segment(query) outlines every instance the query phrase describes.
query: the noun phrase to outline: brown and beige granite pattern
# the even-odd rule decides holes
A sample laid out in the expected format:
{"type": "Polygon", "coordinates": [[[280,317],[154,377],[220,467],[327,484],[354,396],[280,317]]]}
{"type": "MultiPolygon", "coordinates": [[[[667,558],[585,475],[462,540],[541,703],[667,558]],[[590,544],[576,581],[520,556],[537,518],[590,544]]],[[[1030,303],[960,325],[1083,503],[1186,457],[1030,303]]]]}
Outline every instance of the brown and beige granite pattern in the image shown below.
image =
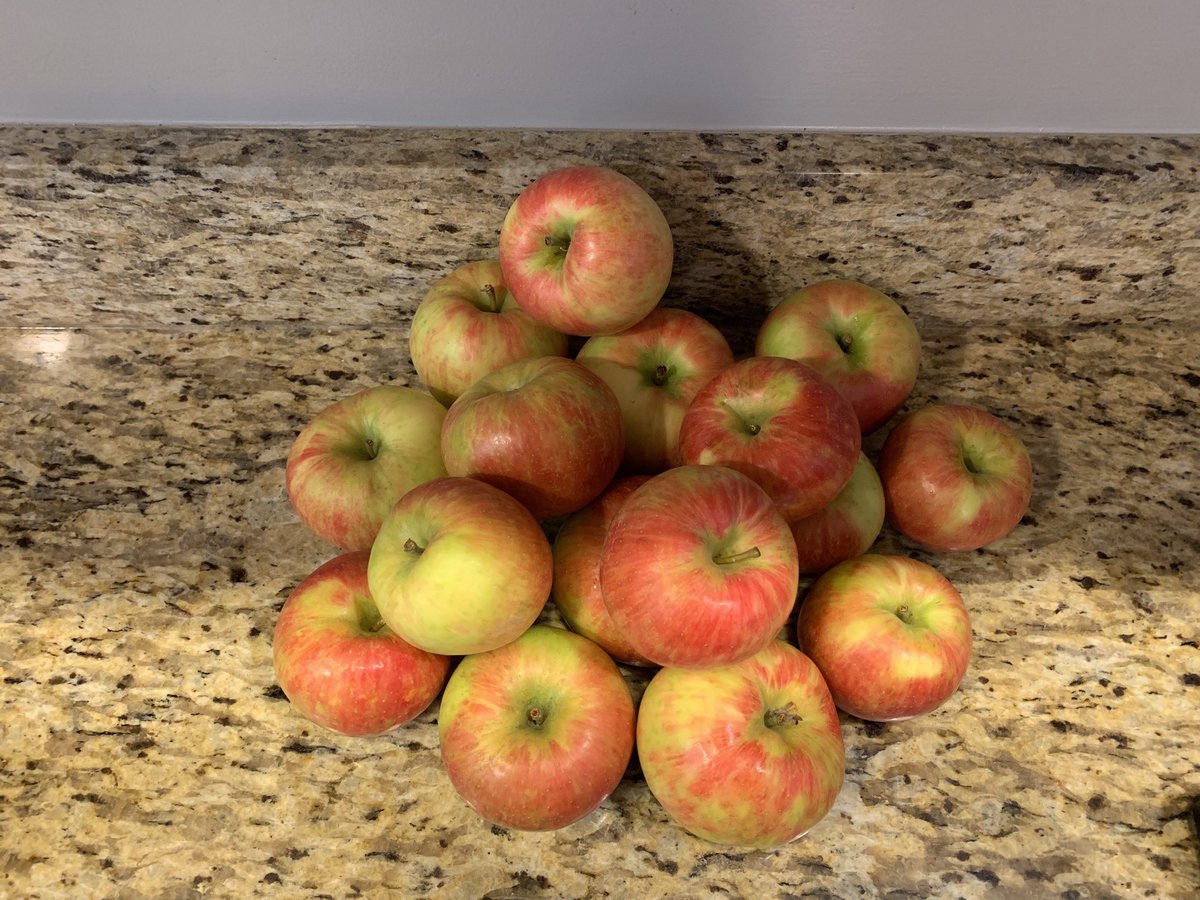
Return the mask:
{"type": "MultiPolygon", "coordinates": [[[[0,138],[0,894],[16,897],[124,896],[767,897],[1187,897],[1200,890],[1200,846],[1187,810],[1200,789],[1200,488],[1200,318],[1194,306],[1200,275],[1200,140],[1144,137],[1010,138],[803,135],[4,128],[0,138]],[[677,237],[678,263],[667,301],[712,316],[745,354],[764,311],[801,283],[829,275],[863,279],[901,299],[924,335],[924,368],[911,406],[935,399],[980,403],[1015,424],[1031,447],[1038,484],[1024,526],[991,549],[966,555],[924,555],[959,585],[974,616],[976,647],[964,688],[939,712],[883,727],[845,718],[848,778],[832,815],[796,844],[770,853],[735,851],[698,842],[670,823],[634,772],[596,814],[561,832],[534,836],[486,826],[455,797],[437,761],[436,705],[413,724],[386,737],[355,741],[325,733],[296,717],[272,680],[269,637],[287,591],[333,551],[303,532],[282,491],[283,460],[298,428],[327,402],[379,381],[414,382],[405,329],[426,285],[459,262],[491,253],[506,205],[539,172],[577,160],[608,163],[640,180],[662,205],[677,237]]],[[[914,552],[888,531],[880,548],[914,552]]]]}

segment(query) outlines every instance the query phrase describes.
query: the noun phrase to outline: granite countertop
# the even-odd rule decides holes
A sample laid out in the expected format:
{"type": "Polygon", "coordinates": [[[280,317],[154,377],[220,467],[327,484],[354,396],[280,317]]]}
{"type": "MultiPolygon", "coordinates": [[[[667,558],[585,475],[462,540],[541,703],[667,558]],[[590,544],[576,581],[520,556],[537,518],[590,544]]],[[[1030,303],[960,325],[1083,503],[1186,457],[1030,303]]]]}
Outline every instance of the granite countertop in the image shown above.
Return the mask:
{"type": "MultiPolygon", "coordinates": [[[[1200,848],[1187,812],[1200,787],[1200,488],[1200,319],[1195,306],[1200,274],[1200,142],[1196,138],[923,136],[0,128],[0,509],[0,893],[13,897],[368,896],[526,897],[737,896],[1185,897],[1200,890],[1200,848]],[[491,255],[506,206],[539,173],[581,160],[609,164],[639,181],[662,205],[677,239],[677,269],[665,302],[709,316],[744,356],[767,309],[803,283],[830,276],[864,280],[901,300],[923,334],[923,370],[910,406],[938,400],[981,404],[1015,425],[1034,455],[1033,506],[1020,529],[989,549],[962,555],[922,555],[958,585],[974,618],[975,650],[963,688],[934,715],[885,727],[844,718],[848,779],[831,814],[796,844],[770,853],[735,851],[697,841],[672,824],[634,776],[586,820],[557,833],[529,835],[486,826],[455,796],[438,762],[435,705],[411,725],[380,739],[342,739],[301,720],[273,682],[269,643],[278,610],[291,588],[333,552],[300,525],[283,492],[283,462],[296,431],[324,405],[377,382],[415,383],[405,338],[413,310],[429,283],[463,261],[491,255]]],[[[888,530],[881,550],[914,551],[888,530]]]]}

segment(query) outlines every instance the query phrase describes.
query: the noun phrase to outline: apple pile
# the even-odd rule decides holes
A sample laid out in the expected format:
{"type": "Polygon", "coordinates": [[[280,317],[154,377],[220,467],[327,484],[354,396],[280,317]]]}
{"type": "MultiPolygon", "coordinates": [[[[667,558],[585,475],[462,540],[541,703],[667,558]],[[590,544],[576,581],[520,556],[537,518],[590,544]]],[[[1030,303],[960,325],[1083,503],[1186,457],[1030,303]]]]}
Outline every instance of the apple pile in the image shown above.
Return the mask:
{"type": "Polygon", "coordinates": [[[486,820],[516,829],[560,829],[593,811],[619,784],[635,751],[648,787],[670,816],[691,833],[714,842],[767,849],[796,839],[829,812],[844,780],[845,758],[839,713],[888,722],[931,712],[956,691],[968,665],[972,629],[961,595],[934,567],[909,558],[868,553],[885,523],[932,552],[965,551],[1002,539],[1019,523],[1031,499],[1030,457],[1014,430],[987,412],[966,406],[929,405],[903,418],[886,437],[876,468],[862,451],[863,437],[891,420],[908,399],[918,374],[921,341],[910,319],[892,299],[859,283],[831,280],[806,287],[776,306],[762,323],[753,357],[736,360],[721,332],[694,313],[659,306],[672,272],[673,242],[666,219],[649,195],[630,179],[604,167],[579,166],[544,174],[517,196],[501,227],[497,259],[468,263],[432,286],[412,321],[412,363],[428,390],[386,385],[357,393],[321,411],[297,437],[286,463],[287,494],[306,526],[343,551],[304,580],[285,601],[273,638],[277,682],[298,711],[317,725],[352,736],[380,735],[415,718],[441,694],[438,724],[442,759],[456,792],[486,820]],[[637,707],[618,664],[656,669],[637,707]],[[797,604],[801,575],[816,577],[796,613],[795,645],[781,638],[797,604]],[[550,597],[570,630],[537,624],[550,597]],[[587,339],[568,359],[568,335],[587,339]]]}

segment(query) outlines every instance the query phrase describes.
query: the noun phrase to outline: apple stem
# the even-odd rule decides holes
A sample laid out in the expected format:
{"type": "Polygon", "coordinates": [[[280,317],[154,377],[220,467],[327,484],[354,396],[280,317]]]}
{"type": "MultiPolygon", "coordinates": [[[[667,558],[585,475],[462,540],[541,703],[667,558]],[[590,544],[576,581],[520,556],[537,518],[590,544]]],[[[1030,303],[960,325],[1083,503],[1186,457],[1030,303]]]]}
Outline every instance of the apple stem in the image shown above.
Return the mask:
{"type": "Polygon", "coordinates": [[[412,538],[407,538],[404,544],[403,548],[405,552],[412,554],[420,555],[424,550],[424,548],[417,544],[412,538]]]}
{"type": "Polygon", "coordinates": [[[848,352],[850,350],[853,343],[853,336],[847,333],[838,336],[837,341],[839,345],[844,352],[848,352]]]}
{"type": "Polygon", "coordinates": [[[570,244],[569,239],[556,238],[551,235],[546,235],[544,241],[546,246],[561,254],[565,254],[569,248],[570,244]]]}
{"type": "Polygon", "coordinates": [[[544,720],[544,715],[539,707],[531,707],[527,712],[527,719],[530,725],[534,727],[540,727],[544,720]]]}
{"type": "Polygon", "coordinates": [[[789,701],[785,706],[768,710],[764,717],[765,723],[768,727],[778,727],[782,725],[795,725],[799,724],[803,721],[802,717],[795,712],[794,702],[789,701]]]}
{"type": "Polygon", "coordinates": [[[495,312],[499,312],[503,303],[499,299],[495,288],[492,284],[488,283],[482,286],[482,291],[488,296],[490,303],[490,311],[495,312]]]}
{"type": "Polygon", "coordinates": [[[756,546],[746,550],[737,553],[725,554],[719,554],[712,557],[714,563],[721,565],[731,564],[753,559],[759,558],[761,555],[760,549],[756,546]]]}
{"type": "Polygon", "coordinates": [[[368,458],[372,459],[376,458],[378,451],[378,446],[373,438],[367,438],[364,443],[365,449],[368,455],[368,458]]]}
{"type": "Polygon", "coordinates": [[[901,605],[896,611],[896,616],[903,622],[907,624],[910,620],[911,614],[909,607],[906,605],[901,605]]]}
{"type": "Polygon", "coordinates": [[[660,364],[656,367],[653,378],[653,382],[654,386],[660,387],[664,385],[668,379],[669,371],[668,366],[660,364]]]}

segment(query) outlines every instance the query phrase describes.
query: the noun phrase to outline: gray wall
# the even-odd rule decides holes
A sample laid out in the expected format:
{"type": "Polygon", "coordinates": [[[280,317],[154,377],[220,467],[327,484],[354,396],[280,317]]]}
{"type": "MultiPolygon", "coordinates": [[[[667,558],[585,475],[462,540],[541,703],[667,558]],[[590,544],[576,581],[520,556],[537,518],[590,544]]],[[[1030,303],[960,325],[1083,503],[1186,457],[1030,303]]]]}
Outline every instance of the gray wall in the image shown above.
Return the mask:
{"type": "Polygon", "coordinates": [[[1200,0],[693,0],[525,0],[412,2],[285,0],[0,0],[0,122],[341,124],[603,128],[1200,132],[1200,0]]]}

